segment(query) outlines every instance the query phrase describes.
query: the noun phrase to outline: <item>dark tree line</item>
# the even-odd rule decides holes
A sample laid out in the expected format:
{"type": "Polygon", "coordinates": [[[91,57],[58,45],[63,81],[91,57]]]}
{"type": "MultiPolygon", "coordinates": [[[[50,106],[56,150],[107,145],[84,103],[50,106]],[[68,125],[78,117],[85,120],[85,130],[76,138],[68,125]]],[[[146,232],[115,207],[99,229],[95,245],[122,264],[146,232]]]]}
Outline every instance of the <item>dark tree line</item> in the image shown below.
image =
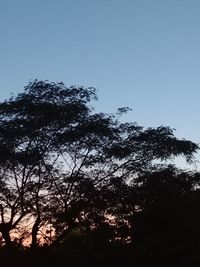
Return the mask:
{"type": "Polygon", "coordinates": [[[167,165],[166,161],[182,155],[189,163],[194,159],[194,155],[200,147],[193,142],[176,138],[172,129],[162,126],[155,128],[144,128],[134,123],[120,122],[120,117],[129,108],[119,108],[116,114],[95,113],[90,101],[97,99],[95,89],[72,86],[68,88],[62,83],[53,83],[36,80],[28,84],[23,93],[0,103],[0,215],[1,251],[18,251],[25,263],[30,252],[38,256],[42,252],[41,265],[66,266],[61,264],[62,260],[71,262],[71,266],[122,266],[122,264],[133,266],[198,266],[200,259],[198,255],[200,232],[199,228],[200,222],[200,173],[181,170],[172,165],[167,165]],[[28,244],[29,249],[23,247],[28,244]]]}

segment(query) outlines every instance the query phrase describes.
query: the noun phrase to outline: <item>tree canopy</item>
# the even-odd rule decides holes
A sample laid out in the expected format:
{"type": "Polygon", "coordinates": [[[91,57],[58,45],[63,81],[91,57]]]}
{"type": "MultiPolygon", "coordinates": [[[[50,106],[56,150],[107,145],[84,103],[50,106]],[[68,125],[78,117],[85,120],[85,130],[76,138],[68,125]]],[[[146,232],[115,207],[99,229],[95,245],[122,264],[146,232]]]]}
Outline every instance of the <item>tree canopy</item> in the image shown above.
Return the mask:
{"type": "MultiPolygon", "coordinates": [[[[14,244],[23,245],[28,240],[31,244],[32,250],[46,243],[50,248],[66,247],[70,250],[74,244],[82,244],[103,249],[107,246],[119,244],[133,247],[141,251],[151,260],[157,251],[163,247],[166,252],[170,243],[177,239],[171,253],[180,249],[182,241],[190,245],[193,240],[198,243],[199,233],[197,227],[200,217],[199,209],[197,203],[199,196],[199,174],[180,170],[172,166],[167,166],[166,161],[182,155],[188,161],[192,161],[199,147],[193,142],[175,137],[173,129],[163,126],[155,128],[145,128],[134,122],[121,122],[119,116],[126,112],[129,108],[120,108],[116,114],[96,113],[90,101],[97,100],[95,89],[76,86],[67,87],[62,83],[55,83],[35,80],[27,85],[22,93],[5,101],[0,103],[0,230],[3,242],[8,248],[14,244]],[[191,235],[182,236],[184,231],[188,232],[193,228],[197,230],[191,235]],[[194,215],[199,219],[194,221],[194,215]]],[[[141,254],[137,252],[138,258],[141,254]]]]}

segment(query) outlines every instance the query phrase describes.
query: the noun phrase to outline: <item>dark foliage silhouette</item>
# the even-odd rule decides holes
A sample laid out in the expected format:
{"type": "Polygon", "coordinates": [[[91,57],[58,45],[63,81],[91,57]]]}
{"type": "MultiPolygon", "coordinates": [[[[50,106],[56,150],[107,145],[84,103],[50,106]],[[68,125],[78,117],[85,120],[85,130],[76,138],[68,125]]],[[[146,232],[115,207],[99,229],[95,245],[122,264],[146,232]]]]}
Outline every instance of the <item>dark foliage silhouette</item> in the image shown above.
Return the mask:
{"type": "Polygon", "coordinates": [[[187,264],[198,264],[197,248],[199,247],[199,174],[180,170],[172,166],[159,165],[165,161],[182,155],[188,162],[192,161],[199,146],[193,142],[176,138],[172,129],[162,126],[155,128],[145,128],[133,123],[120,123],[120,117],[129,108],[119,108],[116,114],[95,113],[90,101],[97,99],[95,89],[72,86],[68,88],[62,83],[53,83],[35,80],[26,86],[24,92],[0,104],[0,232],[2,236],[1,245],[2,260],[8,261],[7,252],[12,251],[19,261],[34,266],[63,266],[62,261],[67,261],[70,266],[119,266],[123,265],[148,266],[172,266],[180,263],[187,253],[188,259],[182,261],[182,265],[187,264]],[[28,241],[30,248],[23,248],[28,241]],[[28,263],[31,258],[35,259],[28,263]]]}

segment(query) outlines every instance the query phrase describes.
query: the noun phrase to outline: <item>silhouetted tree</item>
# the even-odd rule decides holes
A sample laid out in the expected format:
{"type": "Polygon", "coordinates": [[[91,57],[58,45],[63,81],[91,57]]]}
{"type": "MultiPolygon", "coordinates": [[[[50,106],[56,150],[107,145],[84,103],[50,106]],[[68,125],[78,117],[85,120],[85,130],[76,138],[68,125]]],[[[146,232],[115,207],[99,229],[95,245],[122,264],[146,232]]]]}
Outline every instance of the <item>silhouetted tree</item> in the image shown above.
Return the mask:
{"type": "MultiPolygon", "coordinates": [[[[124,239],[129,227],[127,217],[130,206],[133,207],[133,193],[127,184],[143,173],[152,169],[156,162],[166,160],[181,155],[185,157],[189,162],[199,147],[194,143],[186,140],[180,140],[175,137],[172,129],[168,127],[149,128],[145,129],[135,123],[121,123],[116,116],[102,113],[94,113],[93,109],[89,104],[92,99],[97,99],[94,88],[73,87],[68,88],[62,83],[53,83],[36,80],[28,84],[23,93],[6,101],[0,103],[0,172],[1,176],[0,185],[1,216],[0,230],[7,245],[11,242],[10,231],[15,229],[26,220],[33,222],[30,230],[32,237],[32,247],[36,247],[38,243],[38,234],[44,229],[48,230],[51,224],[56,231],[52,238],[52,246],[62,243],[73,229],[97,231],[109,231],[108,238],[112,238],[113,227],[117,237],[124,239]],[[112,218],[116,226],[111,227],[109,221],[112,218]]],[[[127,112],[126,108],[118,109],[118,113],[127,112]]]]}
{"type": "MultiPolygon", "coordinates": [[[[137,212],[132,216],[130,216],[130,222],[132,233],[132,240],[135,248],[140,256],[140,261],[146,263],[162,265],[164,261],[166,265],[172,264],[177,265],[182,263],[182,265],[191,260],[191,255],[200,249],[200,232],[199,228],[200,218],[200,210],[199,206],[200,196],[199,186],[200,180],[200,174],[195,172],[183,171],[179,170],[173,166],[168,166],[167,168],[154,170],[155,171],[145,173],[136,179],[134,187],[137,192],[137,212]]],[[[191,262],[186,266],[191,266],[191,262]]]]}

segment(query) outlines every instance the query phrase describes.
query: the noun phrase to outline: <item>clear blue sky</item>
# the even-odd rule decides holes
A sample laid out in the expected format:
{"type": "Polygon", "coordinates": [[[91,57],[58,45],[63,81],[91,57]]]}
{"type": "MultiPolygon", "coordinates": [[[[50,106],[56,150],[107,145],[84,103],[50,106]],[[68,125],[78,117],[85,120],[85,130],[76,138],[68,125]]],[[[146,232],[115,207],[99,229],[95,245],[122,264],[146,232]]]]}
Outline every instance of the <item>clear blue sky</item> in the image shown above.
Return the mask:
{"type": "Polygon", "coordinates": [[[47,79],[51,81],[62,81],[69,85],[95,86],[98,90],[99,101],[96,109],[112,113],[117,107],[128,106],[134,109],[127,117],[128,120],[135,121],[145,126],[168,125],[177,129],[176,135],[187,138],[200,143],[200,25],[200,0],[194,0],[43,0],[0,0],[0,100],[10,97],[10,92],[16,93],[22,91],[24,86],[32,79],[47,79]]]}

